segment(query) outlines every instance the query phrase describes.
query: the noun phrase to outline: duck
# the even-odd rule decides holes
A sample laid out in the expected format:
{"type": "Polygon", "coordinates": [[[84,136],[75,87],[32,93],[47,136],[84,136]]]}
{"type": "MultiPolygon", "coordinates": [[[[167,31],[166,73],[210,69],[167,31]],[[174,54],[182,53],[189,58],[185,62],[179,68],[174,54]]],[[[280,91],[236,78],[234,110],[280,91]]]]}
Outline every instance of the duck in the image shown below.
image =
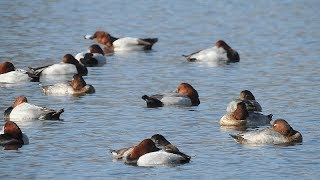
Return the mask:
{"type": "Polygon", "coordinates": [[[233,63],[238,62],[240,61],[240,57],[237,51],[233,49],[223,40],[218,40],[213,47],[198,51],[195,52],[188,55],[183,55],[187,60],[191,62],[198,61],[205,61],[218,62],[233,63]]]}
{"type": "Polygon", "coordinates": [[[183,153],[175,146],[170,143],[163,135],[159,134],[154,134],[151,138],[151,140],[155,143],[157,147],[162,146],[164,151],[170,153],[176,154],[181,156],[183,157],[185,162],[189,162],[191,158],[191,157],[183,153]]]}
{"type": "Polygon", "coordinates": [[[74,74],[87,75],[88,73],[88,71],[86,67],[81,64],[80,64],[78,60],[74,58],[74,56],[70,54],[65,54],[61,63],[53,64],[35,68],[29,67],[28,67],[33,75],[39,76],[46,75],[59,75],[74,74]]]}
{"type": "Polygon", "coordinates": [[[124,157],[124,160],[125,164],[141,166],[150,166],[163,165],[182,164],[187,163],[191,160],[186,158],[178,154],[170,153],[172,152],[167,152],[156,147],[156,144],[150,139],[143,139],[138,145],[133,148],[131,152],[124,157]]]}
{"type": "Polygon", "coordinates": [[[10,61],[5,61],[4,63],[0,63],[0,83],[8,83],[12,84],[16,83],[32,81],[30,82],[38,82],[39,80],[39,76],[34,75],[22,69],[16,69],[12,62],[8,62],[10,61]]]}
{"type": "Polygon", "coordinates": [[[227,112],[231,112],[233,111],[234,103],[238,101],[243,101],[246,105],[248,111],[251,112],[262,112],[262,108],[258,101],[256,101],[255,97],[251,91],[248,90],[244,90],[240,92],[239,98],[230,102],[227,108],[227,112]]]}
{"type": "Polygon", "coordinates": [[[83,52],[76,54],[75,59],[76,59],[82,64],[87,67],[98,66],[102,65],[106,63],[106,57],[103,55],[105,55],[101,47],[97,44],[94,44],[90,46],[89,47],[87,51],[88,52],[83,52]]]}
{"type": "Polygon", "coordinates": [[[229,103],[226,110],[230,113],[234,111],[236,107],[237,103],[241,101],[245,103],[247,111],[248,111],[247,124],[249,126],[255,127],[256,126],[270,125],[272,120],[272,114],[265,115],[261,112],[262,110],[262,108],[258,101],[256,101],[254,96],[251,91],[247,90],[244,90],[240,92],[240,97],[234,100],[229,103]]]}
{"type": "Polygon", "coordinates": [[[29,144],[29,140],[27,136],[24,134],[22,132],[18,125],[15,122],[11,121],[6,121],[3,127],[3,134],[0,134],[0,145],[5,147],[5,149],[17,149],[23,146],[24,145],[29,144]]]}
{"type": "Polygon", "coordinates": [[[236,142],[242,144],[267,144],[276,145],[287,144],[302,143],[303,139],[301,133],[293,129],[287,121],[283,119],[276,119],[270,127],[267,127],[263,129],[241,133],[237,135],[230,135],[235,141],[236,142]]]}
{"type": "Polygon", "coordinates": [[[236,109],[232,112],[228,113],[221,117],[220,122],[219,120],[220,126],[224,126],[241,127],[246,127],[247,123],[248,111],[247,111],[245,103],[241,101],[238,101],[236,105],[236,109]]]}
{"type": "Polygon", "coordinates": [[[95,93],[95,88],[91,85],[87,84],[81,75],[77,74],[76,73],[71,81],[72,82],[61,82],[56,84],[44,86],[40,85],[40,86],[42,89],[44,94],[49,95],[64,95],[68,94],[73,95],[82,95],[95,93]]]}
{"type": "Polygon", "coordinates": [[[151,50],[153,45],[158,41],[158,38],[141,38],[129,37],[117,38],[104,31],[97,31],[92,35],[85,35],[84,38],[94,40],[99,43],[104,45],[104,52],[108,54],[113,53],[119,51],[128,51],[147,50],[151,50]]]}
{"type": "Polygon", "coordinates": [[[58,120],[60,119],[60,115],[64,112],[64,109],[56,110],[51,109],[44,107],[37,106],[29,103],[28,102],[27,98],[24,96],[20,96],[18,97],[17,97],[13,104],[5,110],[4,115],[4,119],[7,120],[26,120],[30,119],[49,120],[58,120]]]}
{"type": "Polygon", "coordinates": [[[172,93],[162,94],[151,95],[153,96],[144,95],[143,94],[142,99],[146,101],[147,105],[148,109],[149,108],[161,107],[165,105],[188,106],[198,106],[200,103],[198,92],[188,83],[184,82],[178,85],[176,92],[172,93]]]}

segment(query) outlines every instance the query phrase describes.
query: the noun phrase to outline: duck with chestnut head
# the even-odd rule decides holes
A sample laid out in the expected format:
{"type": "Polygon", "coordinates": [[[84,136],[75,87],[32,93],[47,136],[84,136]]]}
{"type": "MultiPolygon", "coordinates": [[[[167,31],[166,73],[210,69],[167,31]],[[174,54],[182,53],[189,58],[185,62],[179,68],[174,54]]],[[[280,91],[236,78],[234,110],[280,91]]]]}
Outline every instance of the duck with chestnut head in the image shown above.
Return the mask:
{"type": "Polygon", "coordinates": [[[147,107],[153,108],[155,107],[159,107],[171,105],[176,106],[198,106],[200,103],[198,92],[188,83],[180,83],[177,88],[177,89],[174,93],[170,93],[158,94],[150,96],[146,95],[142,96],[142,97],[146,102],[147,103],[147,107]]]}
{"type": "Polygon", "coordinates": [[[85,35],[84,38],[94,40],[99,43],[104,45],[104,49],[103,49],[106,54],[111,53],[117,52],[132,51],[147,50],[151,50],[153,45],[158,41],[158,38],[144,38],[126,37],[118,38],[111,35],[107,32],[103,31],[97,31],[92,35],[85,35]]]}
{"type": "Polygon", "coordinates": [[[0,63],[0,83],[6,83],[13,84],[18,83],[31,81],[32,82],[38,82],[39,80],[39,76],[33,74],[26,71],[22,69],[16,69],[12,62],[7,61],[3,63],[0,63]]]}
{"type": "Polygon", "coordinates": [[[78,96],[87,94],[91,94],[95,92],[95,88],[91,85],[87,84],[81,75],[77,74],[76,73],[71,81],[72,82],[63,82],[57,83],[52,85],[42,86],[41,87],[44,93],[44,94],[49,95],[74,95],[78,96]]]}
{"type": "Polygon", "coordinates": [[[75,74],[86,75],[88,74],[88,71],[86,67],[84,66],[76,59],[70,54],[65,54],[62,60],[62,62],[54,64],[38,67],[35,68],[29,67],[30,71],[30,73],[40,77],[44,76],[57,75],[71,75],[75,74]]]}
{"type": "Polygon", "coordinates": [[[18,125],[15,122],[11,121],[6,121],[3,127],[3,134],[0,134],[0,145],[4,147],[5,150],[15,150],[19,148],[23,145],[29,144],[29,140],[27,136],[24,134],[22,132],[18,125]]]}
{"type": "Polygon", "coordinates": [[[297,143],[301,143],[303,139],[301,133],[293,129],[287,121],[283,119],[276,119],[271,126],[263,129],[254,131],[250,131],[236,135],[231,135],[231,136],[237,143],[246,144],[272,144],[276,145],[285,144],[297,143]]]}
{"type": "Polygon", "coordinates": [[[5,110],[4,115],[4,119],[13,121],[17,120],[28,120],[32,119],[47,120],[58,120],[60,119],[60,115],[64,112],[64,109],[56,110],[51,109],[46,107],[42,107],[29,103],[26,97],[24,96],[20,96],[18,97],[17,97],[13,104],[5,110]]]}
{"type": "Polygon", "coordinates": [[[217,64],[222,63],[230,63],[239,62],[240,60],[240,58],[238,52],[230,47],[226,42],[222,40],[218,40],[213,47],[208,48],[203,50],[197,51],[188,55],[183,55],[187,60],[193,62],[197,61],[204,62],[216,62],[217,64]]]}

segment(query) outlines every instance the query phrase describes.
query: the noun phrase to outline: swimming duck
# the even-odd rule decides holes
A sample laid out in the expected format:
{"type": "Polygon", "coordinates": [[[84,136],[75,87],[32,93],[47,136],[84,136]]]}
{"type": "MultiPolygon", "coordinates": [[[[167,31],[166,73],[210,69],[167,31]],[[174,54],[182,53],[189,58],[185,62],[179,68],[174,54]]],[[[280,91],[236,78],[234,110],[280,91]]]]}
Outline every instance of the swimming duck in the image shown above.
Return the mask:
{"type": "Polygon", "coordinates": [[[161,107],[165,105],[189,106],[198,106],[200,103],[198,93],[190,84],[186,83],[182,83],[177,87],[177,91],[174,93],[160,94],[149,96],[145,95],[141,97],[146,101],[147,105],[147,107],[152,108],[157,107],[161,107]]]}
{"type": "Polygon", "coordinates": [[[86,39],[90,39],[94,40],[99,43],[104,45],[104,52],[107,53],[112,53],[118,51],[125,51],[144,50],[151,50],[154,43],[155,44],[158,40],[158,38],[137,38],[129,37],[117,38],[112,36],[107,32],[101,31],[97,31],[92,35],[85,35],[84,38],[86,39]]]}
{"type": "Polygon", "coordinates": [[[14,65],[10,62],[7,61],[3,63],[0,63],[0,83],[15,83],[31,81],[32,82],[38,82],[39,80],[39,76],[34,75],[24,70],[20,69],[16,69],[14,65]]]}
{"type": "Polygon", "coordinates": [[[255,99],[254,95],[248,90],[244,90],[240,92],[240,94],[239,98],[232,101],[228,104],[227,108],[227,112],[231,113],[232,112],[234,111],[238,102],[244,102],[246,106],[246,108],[249,114],[247,118],[247,126],[253,126],[270,125],[270,123],[272,120],[272,114],[266,115],[262,114],[262,109],[260,105],[255,99]]]}
{"type": "Polygon", "coordinates": [[[231,136],[237,143],[246,144],[273,144],[275,145],[280,144],[301,143],[303,139],[301,134],[297,131],[292,128],[286,120],[282,119],[278,119],[274,121],[274,122],[271,126],[260,130],[252,131],[247,132],[236,135],[231,135],[231,136]]]}
{"type": "Polygon", "coordinates": [[[257,112],[261,112],[262,110],[262,108],[258,102],[258,101],[255,100],[255,96],[253,95],[251,91],[247,90],[244,90],[240,92],[240,94],[239,98],[235,100],[230,102],[227,108],[227,112],[231,112],[234,110],[231,108],[235,107],[232,105],[238,101],[243,101],[246,105],[248,111],[251,112],[255,111],[257,112]]]}
{"type": "Polygon", "coordinates": [[[87,75],[88,73],[88,69],[81,64],[80,64],[78,60],[77,60],[70,54],[66,54],[65,56],[64,54],[63,61],[60,63],[55,64],[51,65],[48,65],[40,67],[35,68],[29,67],[31,73],[37,76],[42,75],[57,75],[74,74],[87,75]]]}
{"type": "Polygon", "coordinates": [[[86,83],[82,76],[78,74],[75,74],[71,82],[63,82],[52,85],[42,86],[41,87],[44,93],[48,95],[64,95],[68,94],[75,95],[81,95],[90,94],[95,92],[95,88],[91,85],[87,84],[86,83]]]}
{"type": "Polygon", "coordinates": [[[94,44],[90,46],[87,52],[82,52],[77,54],[75,57],[79,62],[85,66],[89,66],[89,67],[93,66],[97,66],[102,65],[106,63],[106,58],[104,55],[104,53],[100,46],[96,44],[94,44]]]}
{"type": "Polygon", "coordinates": [[[40,107],[32,104],[29,104],[26,97],[24,96],[19,96],[10,107],[5,110],[4,115],[4,119],[9,120],[19,120],[30,119],[51,120],[59,120],[60,116],[64,111],[64,109],[61,109],[57,111],[55,110],[44,107],[40,107]]]}
{"type": "Polygon", "coordinates": [[[179,164],[188,163],[191,159],[187,159],[181,155],[168,152],[161,150],[158,149],[155,144],[151,139],[144,139],[144,140],[140,142],[137,146],[135,146],[129,154],[125,157],[124,161],[126,164],[142,166],[149,166],[162,165],[179,164]]]}
{"type": "Polygon", "coordinates": [[[218,40],[213,47],[202,50],[192,53],[188,55],[182,55],[189,61],[203,61],[222,62],[228,63],[239,62],[240,60],[240,58],[238,52],[231,48],[226,42],[222,40],[218,40]]]}

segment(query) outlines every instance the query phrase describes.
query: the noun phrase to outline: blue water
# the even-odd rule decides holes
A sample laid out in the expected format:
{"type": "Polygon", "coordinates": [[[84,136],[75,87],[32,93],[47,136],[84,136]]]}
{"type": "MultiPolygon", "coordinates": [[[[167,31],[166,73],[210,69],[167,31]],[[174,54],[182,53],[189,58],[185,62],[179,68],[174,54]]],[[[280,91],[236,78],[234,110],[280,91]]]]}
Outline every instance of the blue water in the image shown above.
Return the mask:
{"type": "Polygon", "coordinates": [[[42,65],[59,62],[66,53],[75,54],[86,50],[93,41],[83,39],[83,35],[91,34],[97,30],[104,30],[118,37],[128,36],[137,37],[159,37],[159,42],[155,44],[152,51],[123,53],[107,57],[107,65],[89,68],[89,73],[84,80],[96,88],[96,93],[80,97],[64,96],[47,96],[42,93],[38,83],[25,83],[15,86],[0,85],[0,114],[10,105],[18,95],[25,95],[31,103],[56,109],[65,108],[61,121],[43,121],[35,120],[18,123],[23,132],[28,135],[30,143],[15,151],[0,151],[0,179],[84,178],[115,179],[197,179],[319,179],[320,155],[318,151],[320,134],[319,130],[320,48],[320,1],[247,1],[117,1],[107,0],[77,1],[73,0],[27,1],[0,1],[0,62],[10,60],[19,68],[25,69],[42,65]],[[273,119],[284,118],[303,135],[304,140],[302,144],[288,147],[276,146],[244,146],[235,143],[229,135],[239,131],[221,129],[218,123],[219,119],[226,113],[227,104],[245,89],[249,89],[260,103],[265,114],[273,113],[273,119]],[[142,139],[150,137],[156,133],[160,133],[181,150],[192,157],[190,163],[178,166],[165,166],[150,168],[130,166],[112,160],[109,150],[135,145],[142,139]],[[191,108],[168,107],[149,109],[141,98],[143,94],[153,94],[174,90],[180,82],[188,82],[197,89],[201,102],[200,106],[191,108]],[[212,46],[219,39],[225,40],[228,44],[239,52],[241,59],[239,63],[216,67],[203,63],[188,63],[181,55],[212,46]]]}

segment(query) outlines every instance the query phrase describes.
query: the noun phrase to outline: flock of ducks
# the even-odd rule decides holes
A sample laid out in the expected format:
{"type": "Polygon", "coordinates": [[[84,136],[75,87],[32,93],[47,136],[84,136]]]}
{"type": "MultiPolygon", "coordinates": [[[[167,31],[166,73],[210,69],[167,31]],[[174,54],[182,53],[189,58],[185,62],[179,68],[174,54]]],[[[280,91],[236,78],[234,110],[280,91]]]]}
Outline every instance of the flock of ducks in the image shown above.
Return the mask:
{"type": "MultiPolygon", "coordinates": [[[[12,84],[30,81],[37,82],[50,76],[55,77],[58,75],[70,75],[73,80],[44,86],[39,84],[44,94],[53,95],[74,95],[79,96],[91,93],[95,93],[95,88],[91,85],[86,84],[82,76],[88,75],[88,67],[97,66],[101,66],[106,63],[106,54],[114,53],[120,51],[150,50],[158,40],[157,38],[134,38],[130,37],[120,38],[113,37],[109,33],[102,31],[97,31],[92,35],[85,35],[84,38],[94,40],[103,45],[103,49],[97,44],[91,45],[86,52],[79,53],[74,56],[70,54],[64,55],[62,62],[35,68],[29,67],[29,70],[18,69],[9,61],[0,64],[0,83],[8,83],[12,84]]],[[[248,144],[271,144],[276,145],[281,144],[302,143],[302,135],[291,127],[287,121],[283,119],[276,119],[271,126],[272,114],[266,115],[262,114],[262,108],[253,95],[249,90],[242,90],[240,94],[239,98],[230,102],[227,107],[227,114],[222,117],[219,122],[221,127],[232,128],[239,130],[243,130],[260,126],[269,126],[263,129],[249,131],[231,136],[237,143],[248,144]]],[[[156,134],[149,138],[143,139],[138,145],[111,151],[113,158],[119,160],[123,160],[126,164],[142,166],[148,166],[166,164],[179,164],[188,163],[192,158],[185,154],[172,144],[162,134],[156,134]]],[[[19,96],[4,112],[4,118],[6,122],[3,128],[3,134],[0,135],[0,144],[7,149],[17,149],[29,143],[29,139],[22,132],[16,123],[20,120],[30,119],[51,120],[59,120],[64,109],[55,110],[48,108],[30,104],[25,96],[19,96]]],[[[176,91],[170,93],[150,95],[143,95],[141,99],[145,100],[148,108],[156,108],[164,106],[198,106],[200,103],[199,94],[193,86],[185,82],[177,86],[176,91]]],[[[229,63],[235,63],[240,61],[240,57],[236,50],[232,49],[226,42],[220,40],[212,47],[183,56],[190,62],[209,61],[228,64],[229,63]]]]}

